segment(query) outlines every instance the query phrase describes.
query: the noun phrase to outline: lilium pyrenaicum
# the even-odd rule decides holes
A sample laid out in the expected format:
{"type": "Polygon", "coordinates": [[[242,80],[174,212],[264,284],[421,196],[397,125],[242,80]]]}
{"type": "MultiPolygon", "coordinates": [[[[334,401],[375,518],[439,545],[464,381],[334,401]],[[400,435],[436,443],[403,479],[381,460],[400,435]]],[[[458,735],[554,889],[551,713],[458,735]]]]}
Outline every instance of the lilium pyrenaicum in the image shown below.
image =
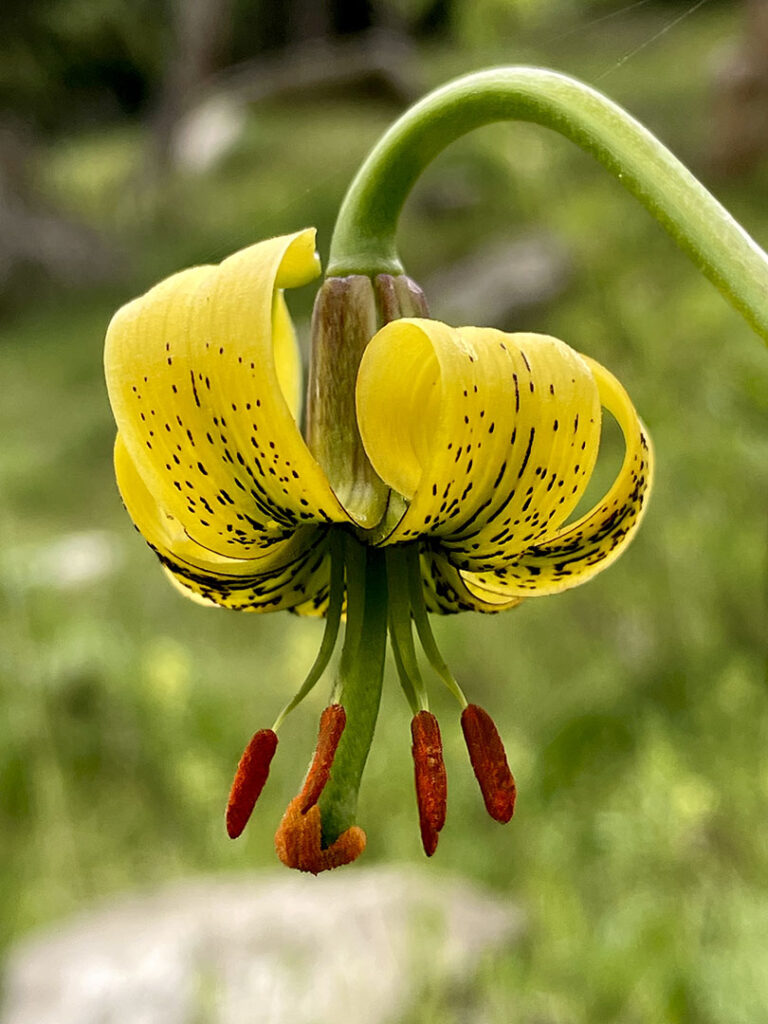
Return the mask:
{"type": "Polygon", "coordinates": [[[356,824],[357,791],[377,715],[387,633],[403,688],[411,707],[416,790],[424,849],[431,856],[445,818],[445,772],[437,723],[430,711],[414,647],[413,624],[428,660],[457,696],[470,757],[490,814],[500,822],[511,818],[516,790],[497,731],[487,713],[465,699],[437,650],[427,613],[495,612],[581,584],[611,564],[626,547],[641,520],[651,481],[651,451],[645,430],[623,388],[604,367],[551,336],[470,327],[454,328],[428,318],[421,291],[404,275],[330,279],[317,297],[306,440],[300,429],[301,363],[283,291],[309,282],[320,272],[312,229],[258,243],[214,265],[182,270],[118,311],[107,332],[105,362],[109,393],[118,429],[115,453],[116,478],[127,510],[174,584],[199,602],[259,613],[284,609],[327,618],[321,653],[300,691],[271,728],[257,731],[241,760],[228,807],[229,834],[240,834],[266,779],[282,718],[319,679],[334,649],[342,616],[347,616],[343,647],[329,706],[323,714],[315,759],[275,838],[278,854],[288,865],[315,873],[354,860],[365,847],[365,835],[356,824]],[[626,440],[623,464],[607,494],[586,515],[570,519],[589,482],[598,452],[602,406],[616,418],[626,440]]]}

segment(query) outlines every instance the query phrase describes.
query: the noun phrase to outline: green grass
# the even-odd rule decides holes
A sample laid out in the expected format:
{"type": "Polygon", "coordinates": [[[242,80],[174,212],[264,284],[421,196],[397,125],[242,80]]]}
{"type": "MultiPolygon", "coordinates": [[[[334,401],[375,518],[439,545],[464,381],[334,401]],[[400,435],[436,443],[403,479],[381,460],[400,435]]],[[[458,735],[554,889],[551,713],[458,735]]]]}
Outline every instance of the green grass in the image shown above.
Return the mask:
{"type": "MultiPolygon", "coordinates": [[[[563,237],[573,253],[573,279],[557,303],[525,315],[518,327],[553,333],[609,365],[630,391],[656,442],[659,475],[646,523],[625,559],[584,588],[494,617],[460,617],[435,623],[440,644],[470,697],[492,710],[504,734],[521,793],[515,822],[503,829],[486,818],[461,743],[455,705],[434,686],[434,705],[442,724],[450,782],[449,818],[430,870],[467,876],[522,904],[530,920],[522,946],[490,960],[467,991],[426,992],[412,1024],[463,1019],[461,1007],[478,1007],[496,1024],[756,1024],[768,1002],[766,606],[768,356],[756,338],[622,189],[561,140],[534,129],[499,127],[482,132],[439,159],[429,181],[469,180],[479,195],[473,207],[441,219],[415,197],[402,228],[403,252],[415,277],[513,225],[545,227],[563,237]]],[[[113,307],[163,274],[275,232],[316,224],[326,253],[335,205],[360,157],[395,112],[353,103],[254,111],[243,145],[212,176],[177,181],[161,196],[129,194],[124,186],[141,138],[135,131],[69,141],[52,152],[40,178],[72,209],[119,234],[127,254],[127,283],[111,293],[46,295],[0,324],[0,530],[0,606],[5,628],[0,653],[0,940],[3,944],[102,895],[185,873],[273,866],[272,833],[302,777],[325,695],[318,691],[285,727],[269,784],[245,838],[230,845],[221,817],[232,770],[250,731],[268,724],[311,662],[323,627],[287,616],[241,616],[199,608],[172,592],[120,507],[109,464],[113,431],[100,371],[102,333],[113,307]],[[46,578],[46,546],[66,533],[103,530],[114,545],[117,567],[99,582],[65,591],[46,578]]],[[[707,139],[705,58],[729,27],[720,9],[697,18],[612,72],[602,84],[695,164],[707,139]]],[[[370,838],[366,861],[421,861],[412,787],[407,708],[389,675],[381,720],[362,790],[360,819],[370,838]]],[[[534,39],[517,48],[526,56],[592,78],[653,32],[655,18],[625,22],[615,36],[603,25],[551,43],[534,39]]],[[[761,243],[768,241],[767,168],[719,191],[761,243]]],[[[432,53],[425,73],[435,80],[468,68],[466,54],[432,53]]],[[[313,289],[303,290],[293,307],[306,318],[313,289]]]]}

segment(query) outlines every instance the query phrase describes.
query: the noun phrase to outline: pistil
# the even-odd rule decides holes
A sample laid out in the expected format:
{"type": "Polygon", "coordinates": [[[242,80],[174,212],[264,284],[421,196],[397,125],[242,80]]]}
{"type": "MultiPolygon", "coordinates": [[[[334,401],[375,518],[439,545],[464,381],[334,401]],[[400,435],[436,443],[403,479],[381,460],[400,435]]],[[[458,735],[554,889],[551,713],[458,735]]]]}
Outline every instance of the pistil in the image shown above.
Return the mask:
{"type": "Polygon", "coordinates": [[[297,796],[289,805],[275,837],[275,846],[279,859],[288,867],[315,874],[351,863],[365,850],[366,842],[365,832],[355,824],[346,830],[329,846],[324,846],[322,840],[321,812],[318,805],[312,806],[305,815],[301,810],[301,796],[297,796]]]}
{"type": "Polygon", "coordinates": [[[345,636],[331,702],[342,704],[346,714],[346,725],[337,748],[329,780],[318,801],[322,822],[323,847],[327,847],[356,822],[359,785],[373,737],[380,701],[386,649],[388,594],[384,554],[377,549],[363,545],[350,534],[345,534],[344,543],[347,596],[345,636]]]}

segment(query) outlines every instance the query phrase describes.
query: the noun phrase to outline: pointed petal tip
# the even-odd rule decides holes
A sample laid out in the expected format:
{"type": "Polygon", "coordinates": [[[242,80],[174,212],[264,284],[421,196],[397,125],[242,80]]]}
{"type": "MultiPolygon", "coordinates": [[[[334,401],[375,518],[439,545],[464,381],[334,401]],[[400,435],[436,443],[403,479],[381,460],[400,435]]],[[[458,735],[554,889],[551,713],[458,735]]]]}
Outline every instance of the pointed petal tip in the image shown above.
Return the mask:
{"type": "Polygon", "coordinates": [[[319,255],[316,250],[316,228],[306,228],[298,232],[275,240],[289,243],[284,251],[276,279],[276,285],[281,288],[292,288],[299,287],[312,281],[320,274],[322,269],[319,255]]]}
{"type": "Polygon", "coordinates": [[[255,733],[246,748],[239,762],[230,793],[226,813],[226,828],[230,838],[237,838],[243,831],[267,780],[271,763],[278,744],[278,738],[272,729],[263,729],[255,733]]]}

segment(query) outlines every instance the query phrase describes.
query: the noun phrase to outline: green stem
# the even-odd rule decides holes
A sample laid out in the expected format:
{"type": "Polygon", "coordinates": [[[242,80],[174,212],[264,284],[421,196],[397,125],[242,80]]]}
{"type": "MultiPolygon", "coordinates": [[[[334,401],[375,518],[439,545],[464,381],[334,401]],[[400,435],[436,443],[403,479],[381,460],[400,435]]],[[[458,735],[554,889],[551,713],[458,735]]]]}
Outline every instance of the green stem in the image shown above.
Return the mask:
{"type": "Polygon", "coordinates": [[[359,786],[373,736],[379,708],[386,650],[388,603],[385,557],[381,550],[363,545],[348,533],[345,537],[345,559],[347,574],[347,623],[334,699],[343,704],[346,714],[346,725],[334,759],[331,776],[319,800],[323,832],[323,843],[327,847],[355,822],[359,786]]]}
{"type": "Polygon", "coordinates": [[[768,256],[687,169],[653,135],[613,101],[580,82],[549,70],[522,67],[494,69],[462,77],[431,93],[402,116],[375,147],[352,182],[338,215],[327,272],[331,276],[404,272],[394,243],[397,221],[408,194],[425,168],[446,146],[473,129],[500,120],[530,121],[562,133],[602,163],[651,213],[764,340],[768,340],[768,256]]]}

